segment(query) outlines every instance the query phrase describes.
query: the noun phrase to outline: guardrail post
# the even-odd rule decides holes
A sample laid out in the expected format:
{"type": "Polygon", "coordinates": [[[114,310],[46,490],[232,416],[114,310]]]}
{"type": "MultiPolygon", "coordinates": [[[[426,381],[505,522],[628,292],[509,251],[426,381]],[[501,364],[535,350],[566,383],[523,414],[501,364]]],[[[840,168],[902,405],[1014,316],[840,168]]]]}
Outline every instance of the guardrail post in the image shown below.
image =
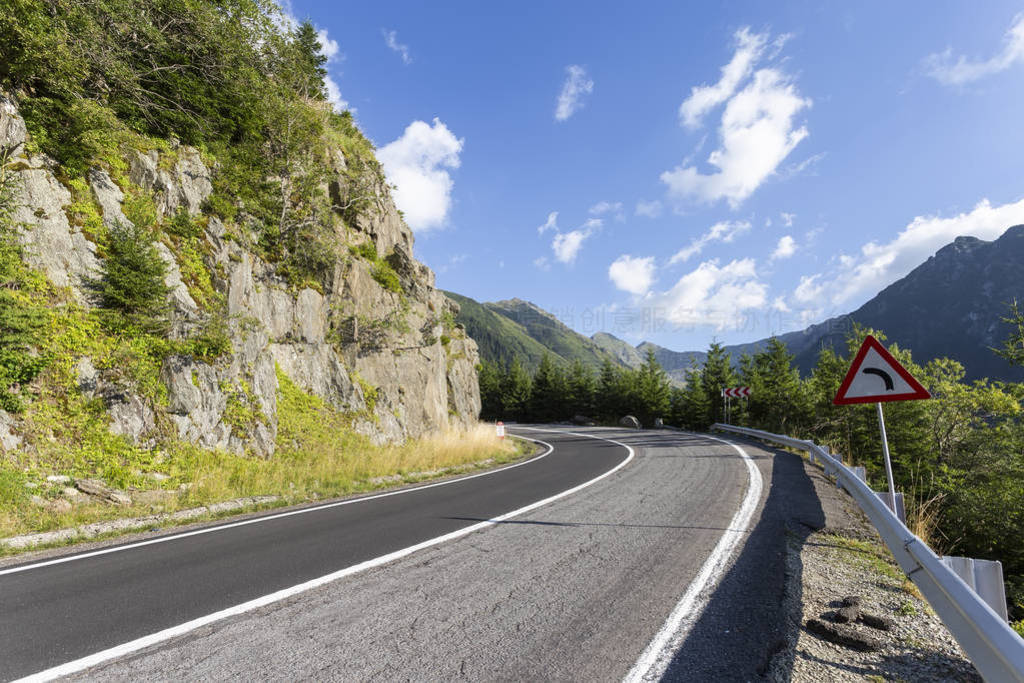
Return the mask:
{"type": "Polygon", "coordinates": [[[895,492],[896,511],[892,509],[891,502],[892,497],[888,491],[880,492],[875,491],[875,494],[884,505],[906,526],[906,517],[904,501],[904,496],[902,492],[895,492]]]}
{"type": "Polygon", "coordinates": [[[1005,621],[1009,622],[1006,603],[1005,588],[1001,562],[953,556],[942,556],[940,561],[955,573],[1005,621]]]}

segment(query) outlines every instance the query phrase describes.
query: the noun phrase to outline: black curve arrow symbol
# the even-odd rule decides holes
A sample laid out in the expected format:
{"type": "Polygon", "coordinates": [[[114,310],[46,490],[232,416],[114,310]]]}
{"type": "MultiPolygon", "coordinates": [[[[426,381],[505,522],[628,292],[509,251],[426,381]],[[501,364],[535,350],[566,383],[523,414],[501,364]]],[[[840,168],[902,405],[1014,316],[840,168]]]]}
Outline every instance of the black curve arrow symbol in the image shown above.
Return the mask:
{"type": "Polygon", "coordinates": [[[880,376],[885,384],[886,391],[894,391],[894,385],[892,377],[886,371],[876,368],[866,368],[862,370],[862,374],[868,374],[880,376]]]}

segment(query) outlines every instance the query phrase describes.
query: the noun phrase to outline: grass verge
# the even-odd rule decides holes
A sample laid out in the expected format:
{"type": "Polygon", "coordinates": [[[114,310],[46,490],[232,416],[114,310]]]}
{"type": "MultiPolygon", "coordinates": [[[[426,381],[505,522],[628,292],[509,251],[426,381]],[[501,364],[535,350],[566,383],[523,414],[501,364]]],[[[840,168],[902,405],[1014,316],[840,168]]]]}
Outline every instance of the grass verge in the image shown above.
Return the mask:
{"type": "MultiPolygon", "coordinates": [[[[156,513],[166,513],[249,496],[279,496],[276,507],[345,496],[492,467],[522,459],[535,451],[530,443],[514,439],[498,440],[491,425],[479,424],[467,430],[449,429],[398,445],[376,446],[352,428],[352,416],[299,389],[288,377],[279,371],[277,452],[270,460],[203,449],[178,441],[166,443],[137,477],[144,480],[151,470],[167,477],[151,486],[167,491],[157,504],[138,504],[138,493],[129,489],[134,504],[122,507],[96,503],[74,505],[71,509],[57,510],[31,503],[29,493],[51,501],[59,500],[63,485],[47,485],[45,477],[50,469],[40,462],[29,472],[6,469],[6,477],[0,477],[9,495],[0,496],[0,538],[156,513]]],[[[0,555],[15,551],[0,549],[0,555]]]]}

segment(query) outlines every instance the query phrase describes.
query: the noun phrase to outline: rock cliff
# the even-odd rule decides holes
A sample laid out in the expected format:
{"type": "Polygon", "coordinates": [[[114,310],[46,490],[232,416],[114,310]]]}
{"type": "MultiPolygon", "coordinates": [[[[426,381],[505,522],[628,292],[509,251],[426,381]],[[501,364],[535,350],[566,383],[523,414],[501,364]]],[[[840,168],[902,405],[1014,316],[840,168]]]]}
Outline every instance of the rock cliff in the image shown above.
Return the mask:
{"type": "MultiPolygon", "coordinates": [[[[84,355],[77,360],[78,391],[103,399],[112,430],[139,444],[154,443],[161,425],[179,438],[205,447],[272,456],[277,432],[278,370],[298,386],[353,415],[355,428],[378,442],[400,442],[449,425],[462,426],[475,421],[481,406],[476,378],[477,346],[455,322],[458,306],[434,288],[433,273],[412,256],[413,237],[392,202],[387,186],[377,182],[368,208],[336,232],[333,264],[319,286],[297,287],[280,274],[278,265],[260,257],[248,238],[206,209],[217,168],[209,168],[199,150],[171,141],[165,148],[140,151],[122,148],[121,173],[95,166],[77,186],[61,176],[57,164],[28,145],[26,127],[13,97],[0,94],[0,152],[16,180],[15,222],[26,263],[46,276],[67,306],[94,307],[97,303],[88,283],[97,275],[104,257],[86,222],[74,217],[91,211],[107,227],[132,223],[125,193],[149,198],[159,221],[182,214],[201,227],[196,249],[186,249],[170,233],[158,232],[157,250],[165,263],[171,313],[170,338],[187,340],[209,324],[214,311],[202,298],[218,298],[231,349],[210,362],[181,352],[162,358],[158,377],[166,388],[165,401],[144,400],[136,386],[84,355]],[[196,284],[197,268],[207,274],[206,290],[196,284]],[[237,419],[239,404],[247,411],[244,425],[237,419]]],[[[325,191],[335,194],[346,191],[345,154],[336,150],[337,167],[325,191]]],[[[3,414],[5,444],[18,439],[18,417],[3,414]]]]}

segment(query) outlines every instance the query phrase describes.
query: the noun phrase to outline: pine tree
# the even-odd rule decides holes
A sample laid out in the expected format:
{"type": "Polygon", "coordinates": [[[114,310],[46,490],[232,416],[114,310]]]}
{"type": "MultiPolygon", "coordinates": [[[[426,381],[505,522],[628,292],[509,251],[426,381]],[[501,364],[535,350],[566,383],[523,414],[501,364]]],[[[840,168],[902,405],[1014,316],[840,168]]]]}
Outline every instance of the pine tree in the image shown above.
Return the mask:
{"type": "Polygon", "coordinates": [[[549,355],[545,353],[533,378],[530,395],[528,412],[531,420],[546,422],[564,419],[565,401],[565,381],[559,368],[554,364],[549,355]]]}
{"type": "Polygon", "coordinates": [[[708,401],[707,425],[725,420],[721,396],[722,389],[731,387],[736,385],[736,376],[730,364],[730,356],[718,342],[711,342],[701,373],[700,380],[703,391],[708,401]]]}
{"type": "Polygon", "coordinates": [[[658,362],[652,349],[648,349],[645,361],[635,373],[636,391],[636,415],[643,425],[649,427],[653,426],[655,418],[663,418],[668,415],[670,404],[670,386],[667,375],[658,362]]]}
{"type": "Polygon", "coordinates": [[[603,421],[614,422],[625,413],[621,413],[620,400],[620,394],[622,382],[622,371],[606,358],[602,364],[598,380],[597,393],[595,402],[598,415],[603,421]]]}
{"type": "Polygon", "coordinates": [[[573,416],[580,415],[588,417],[594,415],[594,403],[596,387],[596,382],[591,371],[577,357],[571,367],[566,380],[566,386],[568,402],[568,412],[573,416]]]}
{"type": "Polygon", "coordinates": [[[167,316],[169,309],[167,298],[170,291],[164,281],[168,266],[159,255],[154,242],[154,235],[147,230],[129,223],[116,225],[110,229],[107,247],[107,256],[101,263],[101,276],[93,285],[98,292],[101,306],[106,309],[119,312],[131,323],[153,333],[165,332],[168,323],[167,316]]]}
{"type": "Polygon", "coordinates": [[[531,379],[518,357],[514,357],[504,374],[501,391],[503,414],[509,419],[515,421],[526,419],[531,391],[531,379]]]}
{"type": "Polygon", "coordinates": [[[485,360],[478,367],[478,380],[481,398],[481,418],[485,420],[497,420],[502,419],[504,412],[504,407],[502,399],[502,386],[503,374],[500,369],[495,363],[485,360]]]}
{"type": "Polygon", "coordinates": [[[292,44],[301,80],[301,87],[305,90],[307,95],[321,100],[326,99],[325,79],[328,71],[323,67],[329,59],[322,53],[323,48],[313,24],[307,19],[300,23],[295,31],[292,44]]]}

